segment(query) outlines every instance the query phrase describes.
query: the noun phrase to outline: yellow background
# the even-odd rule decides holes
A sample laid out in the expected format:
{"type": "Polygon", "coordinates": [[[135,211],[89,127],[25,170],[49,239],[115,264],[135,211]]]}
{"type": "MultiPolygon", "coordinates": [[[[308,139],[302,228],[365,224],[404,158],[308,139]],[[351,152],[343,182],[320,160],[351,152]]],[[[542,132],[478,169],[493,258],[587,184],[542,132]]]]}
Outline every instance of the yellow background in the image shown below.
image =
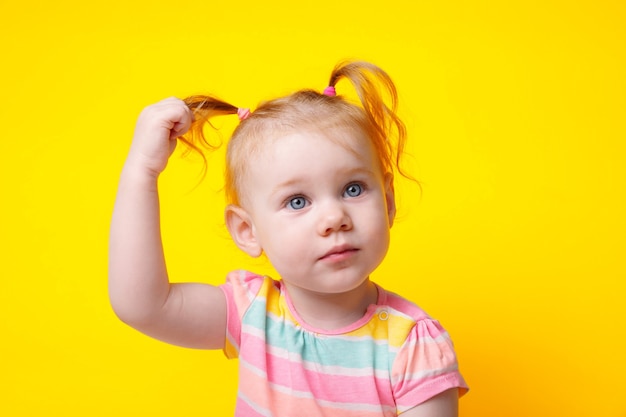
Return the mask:
{"type": "MultiPolygon", "coordinates": [[[[220,352],[185,350],[156,342],[122,325],[110,310],[106,292],[108,227],[118,178],[140,109],[160,98],[210,92],[243,107],[304,87],[324,89],[331,67],[342,58],[363,58],[384,67],[396,80],[410,134],[411,165],[424,190],[405,183],[400,187],[401,220],[394,225],[390,255],[374,278],[387,287],[406,295],[442,321],[455,340],[462,370],[472,389],[461,401],[461,416],[626,416],[625,251],[626,15],[622,1],[363,1],[313,1],[310,6],[291,1],[114,1],[106,2],[0,2],[1,68],[0,227],[0,416],[232,416],[236,385],[236,362],[227,361],[220,352]]],[[[221,283],[227,270],[243,267],[265,272],[268,266],[237,253],[222,224],[221,154],[214,155],[207,180],[197,187],[200,162],[175,156],[162,179],[163,230],[169,268],[173,279],[221,283]]]]}

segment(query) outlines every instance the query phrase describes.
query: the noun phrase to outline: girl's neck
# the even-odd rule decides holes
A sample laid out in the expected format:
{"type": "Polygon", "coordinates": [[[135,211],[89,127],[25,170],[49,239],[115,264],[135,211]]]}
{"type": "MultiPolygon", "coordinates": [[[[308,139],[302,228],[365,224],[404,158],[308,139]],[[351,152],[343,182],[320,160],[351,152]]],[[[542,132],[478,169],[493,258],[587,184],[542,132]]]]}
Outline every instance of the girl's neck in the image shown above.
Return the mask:
{"type": "Polygon", "coordinates": [[[331,294],[314,292],[284,283],[288,292],[290,300],[298,315],[307,325],[318,329],[331,331],[346,327],[362,318],[370,305],[376,304],[378,297],[378,291],[376,285],[368,279],[359,287],[347,293],[331,294]]]}

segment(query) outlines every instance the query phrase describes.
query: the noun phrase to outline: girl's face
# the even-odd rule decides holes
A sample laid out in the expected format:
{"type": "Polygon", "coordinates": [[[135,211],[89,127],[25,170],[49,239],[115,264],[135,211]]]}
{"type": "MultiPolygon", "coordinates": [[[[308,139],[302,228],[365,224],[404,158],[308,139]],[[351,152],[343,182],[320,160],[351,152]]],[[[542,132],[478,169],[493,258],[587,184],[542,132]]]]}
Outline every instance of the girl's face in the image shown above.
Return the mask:
{"type": "Polygon", "coordinates": [[[353,131],[338,129],[332,132],[341,140],[332,140],[320,132],[294,133],[268,140],[260,154],[248,162],[249,169],[244,180],[243,198],[245,210],[250,217],[251,229],[255,239],[287,286],[298,287],[300,291],[328,294],[347,293],[365,284],[370,274],[383,260],[389,245],[389,231],[395,215],[395,208],[392,175],[382,173],[377,159],[366,137],[353,131]]]}

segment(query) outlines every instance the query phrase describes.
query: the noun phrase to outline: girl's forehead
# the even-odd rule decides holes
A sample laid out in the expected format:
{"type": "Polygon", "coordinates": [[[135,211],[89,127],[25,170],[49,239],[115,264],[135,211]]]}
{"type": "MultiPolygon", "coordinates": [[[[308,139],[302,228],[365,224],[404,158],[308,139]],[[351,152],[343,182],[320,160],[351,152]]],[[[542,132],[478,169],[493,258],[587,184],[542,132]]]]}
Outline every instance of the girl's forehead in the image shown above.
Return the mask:
{"type": "Polygon", "coordinates": [[[274,175],[278,178],[295,175],[302,177],[308,177],[330,173],[339,174],[348,171],[361,170],[378,174],[382,173],[379,159],[369,141],[361,135],[343,134],[334,135],[322,134],[318,132],[299,132],[272,138],[269,143],[262,147],[254,158],[249,161],[245,183],[253,183],[258,176],[270,176],[274,175]]]}

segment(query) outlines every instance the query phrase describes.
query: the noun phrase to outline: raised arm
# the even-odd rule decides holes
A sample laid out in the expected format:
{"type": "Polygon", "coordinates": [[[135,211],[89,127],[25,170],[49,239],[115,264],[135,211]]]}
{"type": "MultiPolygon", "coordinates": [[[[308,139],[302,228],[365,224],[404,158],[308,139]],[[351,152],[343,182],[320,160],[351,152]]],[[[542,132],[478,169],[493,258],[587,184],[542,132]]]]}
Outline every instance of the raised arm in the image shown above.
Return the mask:
{"type": "Polygon", "coordinates": [[[169,157],[175,149],[177,138],[188,130],[193,119],[191,111],[181,100],[169,98],[146,108],[139,117],[130,151],[122,172],[111,225],[109,255],[109,296],[114,311],[122,321],[147,335],[166,342],[187,347],[215,349],[224,347],[226,319],[225,297],[219,288],[203,284],[169,284],[162,245],[160,227],[159,201],[157,185],[159,175],[165,169],[169,157]]]}

